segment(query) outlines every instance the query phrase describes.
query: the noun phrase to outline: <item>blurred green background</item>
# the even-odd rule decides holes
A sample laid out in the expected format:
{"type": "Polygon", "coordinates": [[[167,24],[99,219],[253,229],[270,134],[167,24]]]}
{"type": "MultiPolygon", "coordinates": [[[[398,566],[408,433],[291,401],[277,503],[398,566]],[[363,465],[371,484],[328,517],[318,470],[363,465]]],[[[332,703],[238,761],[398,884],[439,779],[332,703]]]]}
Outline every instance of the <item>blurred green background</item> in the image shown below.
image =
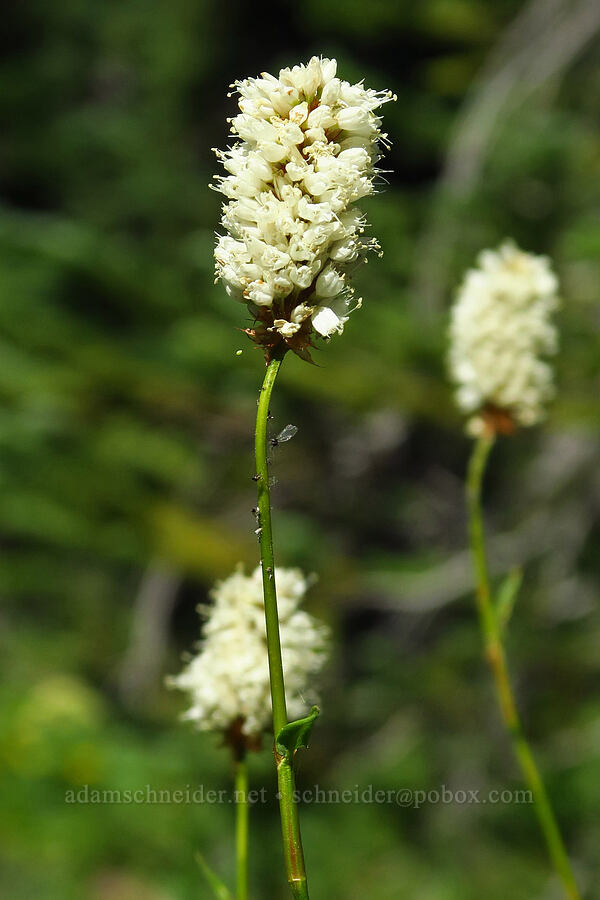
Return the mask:
{"type": "MultiPolygon", "coordinates": [[[[300,766],[300,787],[425,790],[512,789],[522,787],[481,656],[465,543],[462,481],[469,449],[444,371],[446,314],[455,284],[480,249],[512,235],[525,249],[552,255],[563,287],[557,398],[545,427],[502,442],[493,456],[486,497],[493,571],[498,578],[515,562],[525,565],[525,583],[510,630],[509,647],[520,705],[586,896],[600,898],[599,471],[600,95],[600,8],[595,0],[420,0],[336,0],[256,6],[231,0],[101,2],[96,0],[33,1],[5,8],[0,39],[0,483],[1,583],[0,894],[12,900],[171,900],[208,896],[192,856],[198,846],[226,880],[233,882],[232,807],[226,804],[65,804],[68,789],[228,788],[229,759],[216,740],[177,722],[184,700],[162,686],[198,637],[197,602],[240,560],[252,568],[258,559],[253,519],[252,427],[263,359],[236,328],[245,325],[245,312],[213,284],[212,248],[221,199],[206,187],[216,166],[210,148],[227,144],[228,84],[237,78],[306,60],[315,52],[338,57],[341,76],[398,93],[398,102],[385,107],[390,185],[364,207],[386,253],[358,278],[365,305],[311,367],[292,357],[283,366],[273,408],[275,430],[292,421],[300,433],[273,453],[278,562],[319,573],[308,607],[331,625],[336,639],[322,690],[323,716],[300,766]]],[[[420,809],[365,804],[305,806],[302,819],[313,897],[433,900],[558,898],[531,806],[425,803],[420,809]]],[[[253,809],[252,880],[255,898],[285,898],[276,805],[272,801],[253,809]]],[[[267,748],[252,759],[253,786],[274,788],[267,748]]]]}

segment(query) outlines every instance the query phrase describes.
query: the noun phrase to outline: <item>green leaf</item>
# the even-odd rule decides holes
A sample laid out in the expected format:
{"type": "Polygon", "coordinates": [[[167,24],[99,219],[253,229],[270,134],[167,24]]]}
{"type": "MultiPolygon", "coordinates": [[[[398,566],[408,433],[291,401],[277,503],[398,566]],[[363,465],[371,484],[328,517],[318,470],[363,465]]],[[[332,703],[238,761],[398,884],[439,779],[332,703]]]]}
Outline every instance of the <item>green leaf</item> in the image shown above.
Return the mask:
{"type": "Polygon", "coordinates": [[[515,567],[507,575],[497,591],[495,609],[498,626],[501,632],[506,628],[512,614],[514,607],[523,579],[523,573],[521,567],[515,567]]]}
{"type": "Polygon", "coordinates": [[[204,857],[198,850],[195,855],[195,859],[212,891],[216,900],[234,900],[233,896],[227,887],[214,872],[209,866],[204,857]]]}
{"type": "Polygon", "coordinates": [[[282,728],[276,738],[276,748],[278,753],[282,756],[286,756],[290,762],[296,751],[301,748],[307,748],[313,726],[320,713],[318,706],[313,706],[308,716],[289,723],[282,728]]]}

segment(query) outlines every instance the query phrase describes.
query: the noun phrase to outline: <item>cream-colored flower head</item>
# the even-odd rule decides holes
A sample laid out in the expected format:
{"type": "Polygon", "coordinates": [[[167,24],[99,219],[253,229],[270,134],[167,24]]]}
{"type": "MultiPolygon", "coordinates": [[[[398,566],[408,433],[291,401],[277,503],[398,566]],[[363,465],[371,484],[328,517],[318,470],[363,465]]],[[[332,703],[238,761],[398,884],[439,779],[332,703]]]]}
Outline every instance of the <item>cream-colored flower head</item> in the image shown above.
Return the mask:
{"type": "Polygon", "coordinates": [[[535,425],[544,417],[546,404],[554,394],[553,369],[545,359],[557,350],[557,330],[550,319],[559,302],[557,295],[558,283],[548,258],[521,251],[514,243],[507,241],[496,250],[485,250],[479,255],[477,267],[467,271],[451,312],[449,364],[452,378],[457,383],[456,403],[465,414],[472,414],[467,429],[477,435],[492,420],[506,428],[535,425]]]}
{"type": "Polygon", "coordinates": [[[222,223],[228,234],[219,237],[215,248],[216,274],[232,297],[247,304],[255,324],[245,332],[270,354],[275,346],[286,345],[306,358],[313,334],[327,338],[342,331],[350,311],[361,304],[353,295],[348,276],[370,249],[380,249],[376,240],[364,237],[365,219],[354,203],[373,193],[380,144],[387,143],[376,110],[393,97],[390,92],[368,89],[361,83],[352,85],[336,76],[336,60],[314,57],[306,64],[280,70],[278,78],[266,73],[233,84],[239,95],[240,113],[231,120],[231,133],[238,139],[230,149],[216,154],[229,174],[216,179],[215,187],[229,199],[223,206],[222,223]]]}
{"type": "MultiPolygon", "coordinates": [[[[213,605],[200,607],[199,611],[207,617],[198,651],[179,675],[168,679],[168,685],[188,692],[191,705],[183,717],[195,723],[200,730],[219,731],[230,735],[232,729],[240,731],[252,744],[271,723],[271,702],[261,568],[257,568],[251,575],[245,575],[241,567],[229,577],[216,585],[212,592],[213,605]]],[[[309,700],[315,700],[312,681],[325,663],[329,632],[327,627],[299,607],[308,587],[308,581],[300,570],[278,568],[275,574],[280,622],[280,634],[286,689],[286,697],[290,719],[299,718],[309,710],[304,694],[310,694],[309,700]]]]}

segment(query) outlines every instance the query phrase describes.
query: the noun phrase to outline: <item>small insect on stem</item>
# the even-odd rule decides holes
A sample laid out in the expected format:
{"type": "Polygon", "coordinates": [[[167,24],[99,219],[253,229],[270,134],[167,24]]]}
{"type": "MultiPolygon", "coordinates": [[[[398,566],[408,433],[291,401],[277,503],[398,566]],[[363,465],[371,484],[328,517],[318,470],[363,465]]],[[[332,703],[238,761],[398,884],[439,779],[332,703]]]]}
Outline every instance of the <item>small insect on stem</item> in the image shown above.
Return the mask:
{"type": "Polygon", "coordinates": [[[298,427],[289,423],[277,436],[270,439],[270,443],[272,447],[277,447],[281,443],[286,442],[290,440],[295,436],[298,431],[298,427]]]}
{"type": "Polygon", "coordinates": [[[260,479],[262,474],[258,473],[254,475],[253,474],[252,479],[254,482],[258,482],[260,479]]]}

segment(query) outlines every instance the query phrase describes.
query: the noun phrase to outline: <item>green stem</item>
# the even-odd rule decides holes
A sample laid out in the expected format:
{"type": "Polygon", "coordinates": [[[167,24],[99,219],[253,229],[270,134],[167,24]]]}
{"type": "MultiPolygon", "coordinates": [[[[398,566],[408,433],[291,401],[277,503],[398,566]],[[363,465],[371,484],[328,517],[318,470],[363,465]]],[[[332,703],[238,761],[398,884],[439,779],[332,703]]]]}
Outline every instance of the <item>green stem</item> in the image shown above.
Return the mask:
{"type": "Polygon", "coordinates": [[[237,900],[248,900],[248,830],[249,816],[248,789],[248,771],[245,755],[237,759],[235,765],[235,791],[236,813],[236,860],[237,882],[237,900]]]}
{"type": "MultiPolygon", "coordinates": [[[[258,401],[255,438],[256,477],[258,492],[258,520],[270,679],[274,732],[275,738],[288,721],[279,630],[279,622],[274,573],[275,569],[273,547],[268,463],[267,456],[267,428],[271,393],[283,359],[283,354],[272,359],[268,364],[258,401]]],[[[277,777],[286,872],[293,896],[298,900],[308,900],[308,890],[295,794],[295,777],[291,762],[276,752],[277,777]]]]}
{"type": "Polygon", "coordinates": [[[568,855],[544,784],[528,742],[524,734],[509,676],[505,651],[491,593],[485,547],[485,538],[481,502],[482,482],[489,455],[494,443],[494,437],[486,434],[477,440],[469,463],[467,479],[467,498],[469,517],[469,539],[476,581],[476,602],[485,650],[485,654],[493,675],[502,717],[524,776],[534,799],[534,806],[552,863],[563,885],[566,897],[570,900],[579,900],[580,896],[571,867],[568,855]]]}

